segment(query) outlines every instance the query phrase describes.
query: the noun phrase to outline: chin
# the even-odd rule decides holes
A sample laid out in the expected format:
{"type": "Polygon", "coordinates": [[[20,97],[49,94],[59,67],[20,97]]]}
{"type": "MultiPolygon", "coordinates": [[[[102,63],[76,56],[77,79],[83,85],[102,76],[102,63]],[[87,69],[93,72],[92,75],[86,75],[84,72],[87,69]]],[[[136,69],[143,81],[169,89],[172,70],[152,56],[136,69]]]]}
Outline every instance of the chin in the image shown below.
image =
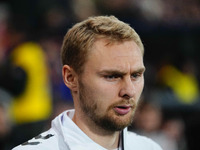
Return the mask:
{"type": "Polygon", "coordinates": [[[133,120],[133,115],[128,114],[124,116],[116,116],[116,114],[114,118],[113,116],[111,117],[107,117],[109,116],[99,119],[97,123],[104,129],[108,131],[120,131],[127,127],[128,126],[132,124],[133,120]]]}

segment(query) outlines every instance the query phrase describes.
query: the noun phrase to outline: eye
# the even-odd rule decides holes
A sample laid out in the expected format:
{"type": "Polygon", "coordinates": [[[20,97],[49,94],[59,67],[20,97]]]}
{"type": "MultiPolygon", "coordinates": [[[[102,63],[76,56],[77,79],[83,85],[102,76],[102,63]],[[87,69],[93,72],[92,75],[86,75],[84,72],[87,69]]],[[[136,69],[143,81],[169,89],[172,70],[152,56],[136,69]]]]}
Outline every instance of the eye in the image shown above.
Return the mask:
{"type": "Polygon", "coordinates": [[[144,74],[137,72],[139,73],[134,73],[130,76],[134,79],[136,79],[142,76],[144,74]]]}
{"type": "Polygon", "coordinates": [[[122,76],[115,74],[111,75],[105,75],[104,78],[106,78],[108,80],[114,80],[120,78],[122,76]]]}

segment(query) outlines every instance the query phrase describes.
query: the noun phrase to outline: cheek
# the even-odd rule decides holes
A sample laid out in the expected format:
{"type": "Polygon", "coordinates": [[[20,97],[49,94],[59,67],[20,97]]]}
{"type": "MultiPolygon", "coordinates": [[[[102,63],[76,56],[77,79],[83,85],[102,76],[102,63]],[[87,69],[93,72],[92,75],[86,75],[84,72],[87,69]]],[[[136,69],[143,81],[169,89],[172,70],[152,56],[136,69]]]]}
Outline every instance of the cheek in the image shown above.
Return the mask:
{"type": "Polygon", "coordinates": [[[144,86],[144,82],[142,82],[139,86],[138,90],[141,94],[142,93],[144,86]]]}
{"type": "Polygon", "coordinates": [[[142,93],[144,86],[144,80],[143,80],[135,86],[137,86],[137,91],[136,91],[138,99],[142,93]]]}
{"type": "Polygon", "coordinates": [[[99,85],[99,93],[100,93],[102,97],[104,97],[106,101],[110,101],[110,102],[115,99],[117,98],[119,90],[118,89],[116,84],[111,83],[107,83],[101,82],[99,85]]]}
{"type": "Polygon", "coordinates": [[[117,91],[115,86],[113,85],[107,84],[103,82],[97,82],[95,85],[94,83],[92,88],[91,86],[91,94],[93,95],[92,97],[94,98],[97,103],[99,107],[99,108],[103,109],[107,109],[107,107],[109,107],[117,98],[117,91]]]}

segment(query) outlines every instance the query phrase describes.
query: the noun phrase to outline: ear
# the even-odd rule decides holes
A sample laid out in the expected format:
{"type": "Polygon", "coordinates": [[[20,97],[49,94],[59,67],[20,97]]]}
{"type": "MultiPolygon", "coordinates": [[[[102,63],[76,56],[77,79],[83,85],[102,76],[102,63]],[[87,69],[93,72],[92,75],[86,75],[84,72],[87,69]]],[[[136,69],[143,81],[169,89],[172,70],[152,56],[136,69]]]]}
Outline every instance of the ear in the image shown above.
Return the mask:
{"type": "Polygon", "coordinates": [[[77,75],[74,70],[73,68],[72,68],[68,65],[64,65],[62,69],[62,72],[63,80],[66,86],[72,91],[77,91],[78,79],[77,75]]]}

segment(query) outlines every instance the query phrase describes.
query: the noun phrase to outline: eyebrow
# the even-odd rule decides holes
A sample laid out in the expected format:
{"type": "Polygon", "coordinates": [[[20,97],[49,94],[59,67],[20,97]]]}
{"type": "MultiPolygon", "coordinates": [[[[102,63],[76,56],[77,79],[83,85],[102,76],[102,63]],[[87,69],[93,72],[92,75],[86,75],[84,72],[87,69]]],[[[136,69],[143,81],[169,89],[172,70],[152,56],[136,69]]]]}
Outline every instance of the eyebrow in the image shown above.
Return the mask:
{"type": "Polygon", "coordinates": [[[133,72],[145,72],[146,68],[144,67],[140,68],[137,70],[133,72]]]}
{"type": "MultiPolygon", "coordinates": [[[[111,75],[109,74],[115,74],[124,75],[127,73],[119,70],[101,70],[103,71],[99,71],[98,74],[102,74],[102,75],[107,74],[111,75]]],[[[144,67],[137,69],[132,72],[131,74],[137,73],[141,73],[145,71],[145,67],[144,67]]]]}

